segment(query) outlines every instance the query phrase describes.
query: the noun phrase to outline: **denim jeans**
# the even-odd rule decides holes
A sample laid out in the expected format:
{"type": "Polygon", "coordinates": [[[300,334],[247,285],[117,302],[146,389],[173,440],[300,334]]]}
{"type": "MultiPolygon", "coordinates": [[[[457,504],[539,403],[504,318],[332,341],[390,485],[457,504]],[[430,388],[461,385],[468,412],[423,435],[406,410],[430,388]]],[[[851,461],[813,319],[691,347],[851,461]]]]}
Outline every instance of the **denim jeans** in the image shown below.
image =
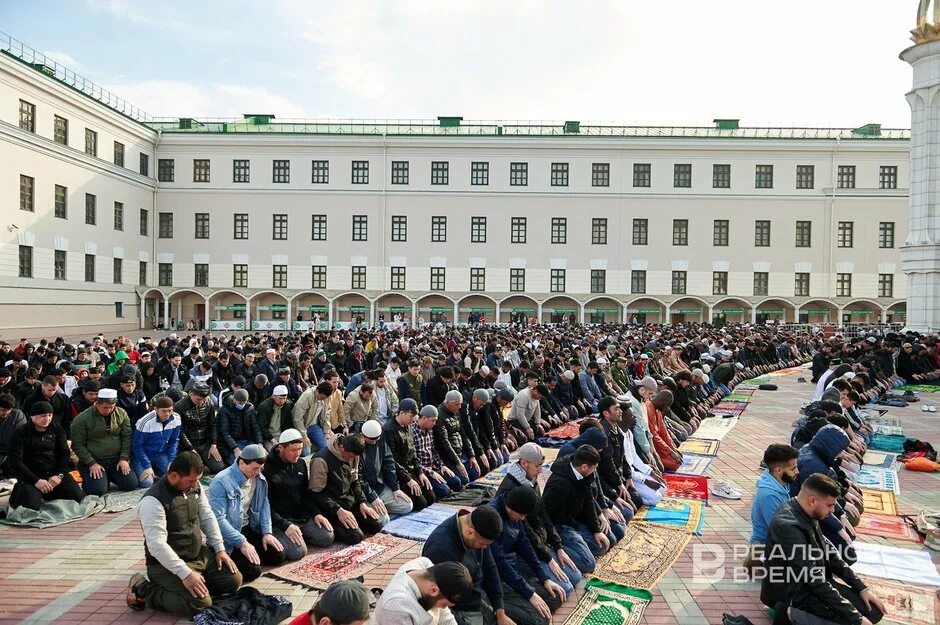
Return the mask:
{"type": "Polygon", "coordinates": [[[434,494],[437,499],[443,499],[450,496],[453,492],[450,486],[453,484],[452,479],[457,481],[456,487],[458,492],[462,489],[457,478],[445,476],[445,482],[439,483],[433,478],[429,477],[432,485],[432,489],[434,494]]]}
{"type": "Polygon", "coordinates": [[[461,457],[464,468],[467,470],[468,478],[468,484],[470,481],[474,481],[480,477],[480,472],[476,469],[472,468],[469,461],[471,459],[465,454],[461,457]]]}
{"type": "MultiPolygon", "coordinates": [[[[561,568],[568,578],[567,582],[562,579],[551,572],[547,564],[539,561],[539,568],[542,575],[553,581],[563,588],[566,594],[569,595],[573,592],[574,588],[582,579],[582,574],[577,568],[563,567],[561,568]]],[[[528,579],[540,577],[525,561],[524,559],[515,554],[508,554],[507,559],[515,569],[528,579]]]]}
{"type": "Polygon", "coordinates": [[[307,435],[312,445],[311,453],[315,452],[325,448],[327,444],[324,432],[321,426],[317,425],[310,425],[307,430],[307,435]]]}
{"type": "Polygon", "coordinates": [[[79,469],[83,481],[82,487],[86,495],[92,495],[103,496],[108,490],[111,482],[115,483],[121,491],[130,491],[138,488],[138,481],[137,474],[132,470],[126,475],[116,468],[120,459],[111,459],[109,460],[97,460],[98,464],[104,469],[104,475],[97,479],[91,478],[88,466],[82,465],[79,469]]]}
{"type": "MultiPolygon", "coordinates": [[[[464,476],[458,468],[458,463],[444,463],[456,476],[452,478],[446,475],[445,478],[452,489],[458,492],[469,483],[471,479],[475,479],[479,477],[478,472],[475,478],[469,477],[472,475],[469,469],[467,471],[468,476],[464,476]],[[459,482],[458,488],[454,488],[452,484],[459,482]],[[456,480],[458,482],[452,482],[452,480],[456,480]]],[[[463,468],[467,468],[465,465],[463,468]]]]}
{"type": "MultiPolygon", "coordinates": [[[[591,551],[595,558],[600,556],[607,552],[608,549],[605,549],[598,543],[590,529],[584,524],[579,524],[577,530],[582,539],[591,551]]],[[[616,536],[612,531],[608,531],[606,535],[612,547],[618,540],[616,536]]],[[[625,533],[625,527],[620,524],[611,523],[611,526],[618,525],[623,528],[625,533]]]]}
{"type": "MultiPolygon", "coordinates": [[[[169,455],[165,454],[154,454],[149,457],[150,465],[155,475],[144,480],[139,480],[140,487],[144,488],[148,488],[153,485],[155,478],[159,478],[165,474],[172,459],[169,455]]],[[[139,477],[146,468],[135,458],[131,462],[131,466],[132,472],[139,477]]]]}
{"type": "Polygon", "coordinates": [[[591,573],[595,570],[596,564],[596,559],[591,549],[575,527],[567,525],[556,525],[555,528],[561,538],[563,548],[582,575],[591,573]]]}

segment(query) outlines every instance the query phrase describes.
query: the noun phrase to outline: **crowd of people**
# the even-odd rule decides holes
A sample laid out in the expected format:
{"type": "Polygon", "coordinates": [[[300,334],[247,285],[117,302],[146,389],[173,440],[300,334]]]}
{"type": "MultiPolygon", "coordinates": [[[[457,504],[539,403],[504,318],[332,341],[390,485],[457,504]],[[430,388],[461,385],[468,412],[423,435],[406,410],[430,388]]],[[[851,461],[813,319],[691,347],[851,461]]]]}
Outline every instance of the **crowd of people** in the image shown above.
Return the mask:
{"type": "MultiPolygon", "coordinates": [[[[843,473],[863,453],[867,428],[859,407],[898,383],[904,350],[921,381],[935,379],[940,371],[936,340],[909,335],[832,341],[819,334],[782,332],[773,327],[688,325],[667,326],[495,326],[235,335],[198,335],[106,340],[99,336],[72,346],[61,339],[0,347],[0,473],[17,479],[10,505],[39,509],[44,502],[147,487],[138,510],[145,537],[147,572],[129,580],[127,605],[191,616],[271,566],[304,557],[310,547],[358,543],[381,530],[393,515],[408,514],[465,491],[471,482],[513,459],[493,501],[454,515],[427,538],[421,556],[400,570],[374,607],[379,623],[423,623],[427,613],[463,624],[545,624],[600,556],[621,540],[638,507],[657,503],[665,491],[663,475],[682,465],[680,446],[740,380],[811,360],[821,397],[794,433],[793,446],[773,445],[764,456],[767,470],[758,483],[753,543],[770,545],[822,537],[851,554],[852,522],[861,512],[857,491],[843,473]],[[579,435],[561,447],[543,491],[538,482],[550,429],[577,419],[579,435]],[[199,482],[204,475],[214,475],[207,488],[199,482]]],[[[832,587],[848,604],[819,615],[820,588],[776,588],[764,599],[785,615],[797,610],[848,625],[865,622],[842,617],[850,612],[877,623],[877,601],[844,569],[828,564],[849,586],[832,587]]],[[[361,622],[369,615],[369,597],[353,581],[330,587],[305,619],[318,625],[361,622]]],[[[736,497],[729,485],[718,485],[717,495],[736,497]]],[[[815,565],[791,560],[786,566],[815,565]]]]}

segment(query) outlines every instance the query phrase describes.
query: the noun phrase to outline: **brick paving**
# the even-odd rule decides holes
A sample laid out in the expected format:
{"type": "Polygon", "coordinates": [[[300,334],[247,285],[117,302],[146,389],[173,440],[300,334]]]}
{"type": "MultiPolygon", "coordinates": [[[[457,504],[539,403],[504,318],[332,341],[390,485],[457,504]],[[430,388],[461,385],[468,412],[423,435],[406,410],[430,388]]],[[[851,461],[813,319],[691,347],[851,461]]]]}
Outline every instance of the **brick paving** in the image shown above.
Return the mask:
{"type": "MultiPolygon", "coordinates": [[[[60,624],[131,625],[184,622],[163,613],[129,611],[125,606],[123,592],[130,573],[144,570],[141,532],[133,510],[118,514],[100,514],[76,523],[46,530],[0,527],[0,625],[56,623],[60,624]]],[[[696,549],[719,550],[727,554],[730,567],[735,546],[746,546],[750,531],[750,507],[762,452],[771,442],[787,442],[799,407],[812,396],[813,386],[797,382],[798,374],[775,379],[780,391],[758,391],[734,430],[722,442],[719,454],[708,470],[710,477],[729,481],[744,494],[740,502],[713,498],[707,508],[704,535],[693,538],[683,554],[654,590],[654,598],[642,621],[650,625],[703,625],[720,623],[724,612],[745,615],[758,625],[771,623],[759,598],[759,584],[751,582],[739,583],[727,578],[716,582],[694,579],[692,554],[696,549]]],[[[940,474],[911,473],[901,469],[900,514],[911,514],[927,507],[936,508],[940,497],[940,474]]],[[[904,409],[889,408],[889,416],[901,419],[906,435],[940,443],[940,413],[924,413],[918,403],[904,409]]],[[[318,592],[263,576],[251,584],[266,593],[284,595],[292,601],[296,615],[312,607],[318,592]]],[[[400,565],[420,553],[418,546],[365,575],[366,586],[384,586],[400,565]]],[[[577,590],[554,617],[553,623],[562,623],[573,608],[581,592],[577,590]]],[[[921,550],[921,545],[868,536],[864,540],[921,550]]],[[[940,404],[940,395],[923,395],[922,400],[940,404]]],[[[934,561],[940,564],[940,554],[933,553],[934,561]]]]}

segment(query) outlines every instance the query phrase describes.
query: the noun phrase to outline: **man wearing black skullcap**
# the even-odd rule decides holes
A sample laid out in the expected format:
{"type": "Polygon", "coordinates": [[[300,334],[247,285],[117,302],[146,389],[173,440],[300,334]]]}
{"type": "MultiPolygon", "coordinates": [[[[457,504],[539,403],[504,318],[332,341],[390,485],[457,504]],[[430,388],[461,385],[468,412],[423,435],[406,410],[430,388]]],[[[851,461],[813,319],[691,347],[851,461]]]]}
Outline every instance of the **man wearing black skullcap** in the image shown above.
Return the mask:
{"type": "Polygon", "coordinates": [[[70,459],[70,454],[65,431],[57,424],[53,423],[53,406],[46,401],[36,401],[30,408],[30,421],[13,434],[8,461],[13,476],[18,480],[10,499],[11,508],[22,506],[35,510],[39,509],[43,502],[61,499],[80,502],[85,494],[67,471],[70,459]]]}
{"type": "Polygon", "coordinates": [[[16,400],[13,394],[3,392],[0,396],[0,478],[6,478],[11,476],[7,459],[14,432],[26,424],[29,420],[22,411],[16,408],[16,400]]]}
{"type": "Polygon", "coordinates": [[[444,562],[460,562],[466,566],[474,583],[474,591],[451,609],[459,616],[458,621],[484,625],[508,625],[512,622],[505,609],[499,571],[489,546],[498,538],[502,530],[502,521],[498,512],[490,506],[480,506],[472,511],[462,510],[439,525],[430,535],[425,543],[422,554],[436,564],[444,562]]]}

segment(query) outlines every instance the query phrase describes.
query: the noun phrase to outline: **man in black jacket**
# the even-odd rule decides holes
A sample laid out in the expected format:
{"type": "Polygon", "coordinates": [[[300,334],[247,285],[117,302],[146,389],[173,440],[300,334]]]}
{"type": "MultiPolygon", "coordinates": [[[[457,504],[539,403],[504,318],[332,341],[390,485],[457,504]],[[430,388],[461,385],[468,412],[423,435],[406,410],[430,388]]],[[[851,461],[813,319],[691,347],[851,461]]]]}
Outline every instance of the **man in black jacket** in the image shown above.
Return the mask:
{"type": "Polygon", "coordinates": [[[443,366],[438,369],[437,375],[426,382],[427,404],[435,406],[439,406],[443,403],[448,392],[457,388],[454,379],[455,374],[453,368],[448,366],[443,366]]]}
{"type": "Polygon", "coordinates": [[[418,460],[411,428],[417,416],[417,404],[412,398],[401,399],[396,416],[387,421],[383,427],[383,437],[395,461],[398,482],[401,488],[410,498],[414,511],[419,511],[434,503],[436,499],[430,479],[425,475],[418,460]]]}
{"type": "Polygon", "coordinates": [[[870,625],[880,621],[884,613],[884,605],[856,575],[824,537],[819,522],[832,514],[841,491],[837,482],[822,474],[813,474],[804,481],[797,497],[790,499],[778,508],[769,526],[765,551],[765,566],[768,572],[762,583],[761,600],[776,611],[775,624],[791,621],[794,625],[827,623],[841,625],[870,625]],[[834,577],[840,578],[844,583],[837,582],[834,577]]]}
{"type": "Polygon", "coordinates": [[[40,386],[33,391],[31,395],[25,398],[22,404],[22,411],[27,414],[32,414],[32,406],[39,402],[45,402],[51,405],[54,421],[60,427],[68,434],[70,429],[72,418],[69,398],[63,393],[59,391],[58,381],[54,376],[48,375],[43,378],[40,386]]]}
{"type": "Polygon", "coordinates": [[[828,370],[830,363],[831,348],[829,343],[823,343],[819,351],[818,351],[813,355],[811,371],[812,375],[811,382],[818,383],[820,376],[828,370]]]}
{"type": "Polygon", "coordinates": [[[177,402],[174,406],[174,411],[180,415],[182,423],[180,434],[179,451],[195,451],[200,455],[207,470],[213,474],[221,471],[226,468],[217,445],[218,441],[218,425],[216,408],[208,398],[211,391],[210,387],[204,382],[196,382],[186,397],[177,402]]]}
{"type": "Polygon", "coordinates": [[[466,423],[461,414],[463,398],[459,391],[451,390],[446,393],[443,401],[438,407],[438,418],[434,427],[434,444],[438,454],[447,468],[461,478],[461,482],[465,485],[480,477],[480,465],[474,454],[474,447],[471,441],[471,433],[467,432],[466,423]]]}
{"type": "Polygon", "coordinates": [[[172,387],[182,391],[186,386],[189,379],[189,372],[182,363],[182,357],[178,351],[168,352],[166,361],[159,370],[158,375],[160,382],[160,386],[164,389],[172,387]]]}
{"type": "Polygon", "coordinates": [[[640,503],[638,494],[631,484],[632,470],[625,460],[624,447],[624,437],[620,425],[623,420],[623,406],[615,397],[602,397],[598,404],[601,427],[608,438],[608,444],[601,453],[601,461],[598,468],[599,482],[604,494],[608,499],[613,500],[627,522],[632,519],[640,503]]]}

